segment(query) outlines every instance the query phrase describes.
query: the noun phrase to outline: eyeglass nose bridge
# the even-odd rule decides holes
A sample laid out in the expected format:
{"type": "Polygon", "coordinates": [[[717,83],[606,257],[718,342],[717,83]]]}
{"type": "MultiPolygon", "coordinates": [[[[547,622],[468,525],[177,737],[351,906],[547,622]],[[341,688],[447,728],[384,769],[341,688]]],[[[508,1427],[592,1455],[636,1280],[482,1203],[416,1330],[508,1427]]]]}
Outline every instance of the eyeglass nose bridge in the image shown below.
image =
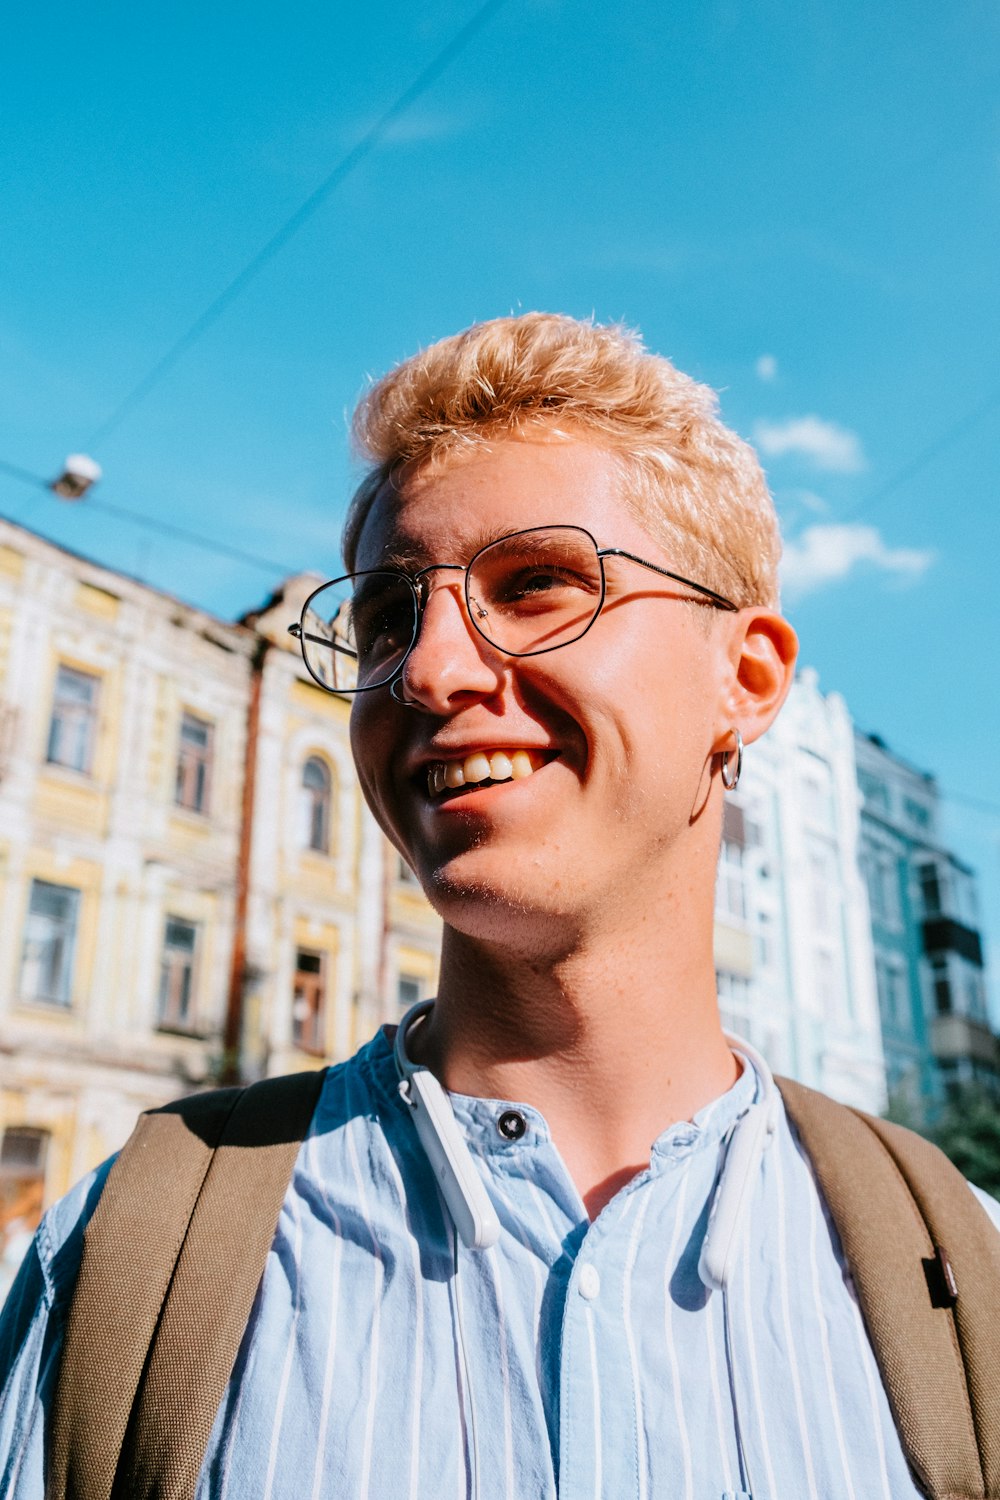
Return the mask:
{"type": "Polygon", "coordinates": [[[468,570],[467,566],[460,564],[431,564],[410,575],[411,581],[417,594],[418,603],[421,614],[426,607],[431,590],[426,581],[427,575],[437,571],[457,571],[467,574],[468,570]]]}
{"type": "MultiPolygon", "coordinates": [[[[441,563],[428,565],[413,573],[407,575],[414,590],[417,606],[417,621],[412,640],[404,656],[397,666],[394,676],[398,678],[405,668],[407,660],[416,646],[419,639],[424,614],[432,591],[428,577],[432,573],[442,571],[456,571],[463,574],[462,595],[471,618],[474,606],[480,618],[485,618],[487,613],[479,603],[470,596],[468,588],[469,565],[441,563]]],[[[472,622],[478,633],[482,635],[482,630],[474,618],[472,622]]]]}

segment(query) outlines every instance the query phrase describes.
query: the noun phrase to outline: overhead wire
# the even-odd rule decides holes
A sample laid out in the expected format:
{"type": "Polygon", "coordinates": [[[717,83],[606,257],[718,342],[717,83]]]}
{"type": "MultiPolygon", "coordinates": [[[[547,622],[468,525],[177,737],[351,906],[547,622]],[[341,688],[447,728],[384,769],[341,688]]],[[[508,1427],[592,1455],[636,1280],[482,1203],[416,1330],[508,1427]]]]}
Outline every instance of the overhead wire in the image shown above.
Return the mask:
{"type": "Polygon", "coordinates": [[[39,485],[47,488],[47,481],[30,471],[0,458],[0,471],[31,485],[39,485]]]}
{"type": "Polygon", "coordinates": [[[178,361],[212,326],[313,215],[334,190],[368,157],[393,123],[426,91],[465,48],[507,0],[487,0],[469,20],[383,113],[366,133],[341,159],[327,176],[251,258],[125,396],[111,414],[90,436],[86,447],[95,448],[117,429],[135,406],[141,402],[178,361]]]}
{"type": "Polygon", "coordinates": [[[1000,804],[984,799],[952,791],[939,787],[938,790],[942,800],[957,804],[1000,818],[1000,804]]]}
{"type": "Polygon", "coordinates": [[[986,400],[959,419],[855,506],[849,509],[841,519],[845,521],[854,519],[863,512],[868,512],[891,495],[962,436],[975,427],[991,411],[1000,406],[1000,388],[997,388],[986,400]]]}
{"type": "MultiPolygon", "coordinates": [[[[371,153],[390,127],[423,95],[507,0],[487,0],[382,114],[356,144],[345,154],[330,172],[132,388],[104,422],[91,435],[86,446],[94,450],[150,392],[176,363],[212,326],[337,188],[371,153]]],[[[207,537],[175,524],[150,517],[122,506],[88,497],[88,508],[97,510],[213,553],[274,573],[284,567],[281,563],[207,537]]],[[[0,471],[37,489],[50,489],[49,481],[18,465],[0,459],[0,471]]],[[[284,566],[286,574],[299,570],[284,566]]]]}
{"type": "MultiPolygon", "coordinates": [[[[992,410],[1000,405],[1000,389],[946,430],[848,513],[844,519],[851,519],[886,498],[975,426],[992,410]]],[[[85,503],[91,508],[104,511],[139,526],[168,535],[194,546],[273,572],[283,566],[273,559],[269,561],[257,555],[214,540],[175,524],[161,521],[125,507],[88,497],[85,503]]],[[[18,465],[0,458],[0,471],[34,487],[49,490],[49,481],[18,465]]],[[[285,567],[284,571],[292,573],[298,569],[285,567]]]]}
{"type": "MultiPolygon", "coordinates": [[[[280,568],[287,576],[301,570],[254,553],[212,540],[173,523],[157,520],[109,502],[101,501],[88,497],[86,504],[90,507],[148,529],[174,538],[196,547],[264,570],[272,574],[280,568]]],[[[938,785],[938,794],[943,801],[965,806],[1000,819],[1000,803],[953,791],[938,785]]],[[[50,487],[48,481],[19,466],[0,459],[0,471],[17,478],[35,488],[46,490],[50,487]]]]}
{"type": "MultiPolygon", "coordinates": [[[[73,501],[146,529],[184,542],[195,547],[266,571],[273,576],[279,570],[287,576],[303,570],[283,563],[273,557],[268,558],[207,537],[175,523],[148,516],[111,502],[96,499],[88,495],[86,500],[73,501]]],[[[49,481],[19,466],[0,460],[0,471],[5,472],[38,490],[49,491],[51,486],[49,481]]]]}
{"type": "Polygon", "coordinates": [[[87,504],[92,508],[139,525],[147,529],[228,558],[266,571],[273,575],[280,572],[287,576],[303,571],[300,567],[294,567],[272,557],[269,559],[229,544],[212,540],[173,523],[143,516],[124,507],[100,500],[88,500],[87,504]]]}

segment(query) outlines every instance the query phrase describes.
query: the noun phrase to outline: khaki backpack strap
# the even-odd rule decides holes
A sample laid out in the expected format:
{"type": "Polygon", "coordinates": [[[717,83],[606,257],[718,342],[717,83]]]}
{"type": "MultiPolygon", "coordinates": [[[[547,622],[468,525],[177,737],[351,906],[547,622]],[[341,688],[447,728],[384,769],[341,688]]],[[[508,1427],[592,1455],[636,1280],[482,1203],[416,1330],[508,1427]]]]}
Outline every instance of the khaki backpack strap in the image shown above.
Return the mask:
{"type": "MultiPolygon", "coordinates": [[[[86,1283],[82,1272],[70,1319],[84,1320],[90,1341],[60,1373],[59,1396],[70,1410],[55,1425],[66,1489],[49,1488],[50,1500],[106,1500],[112,1495],[139,1500],[192,1500],[214,1418],[230,1375],[261,1278],[290,1176],[317,1102],[326,1072],[318,1071],[263,1081],[249,1088],[193,1097],[144,1117],[121,1157],[132,1156],[103,1215],[119,1163],[113,1168],[92,1224],[102,1216],[101,1255],[94,1255],[86,1283]],[[112,1422],[101,1419],[110,1389],[115,1402],[112,1422]],[[145,1133],[144,1163],[132,1146],[145,1133]]],[[[53,1461],[53,1485],[61,1472],[53,1461]]]]}
{"type": "Polygon", "coordinates": [[[47,1500],[109,1500],[119,1454],[148,1351],[187,1228],[217,1142],[241,1091],[231,1088],[194,1096],[164,1110],[143,1115],[114,1164],[85,1233],[80,1270],[68,1317],[53,1410],[47,1500]]]}
{"type": "Polygon", "coordinates": [[[904,1450],[921,1487],[934,1500],[1000,1500],[1000,1389],[997,1374],[1000,1351],[1000,1235],[962,1177],[938,1148],[907,1131],[846,1107],[787,1079],[777,1080],[788,1113],[802,1141],[841,1240],[904,1450]]]}
{"type": "Polygon", "coordinates": [[[213,1424],[241,1342],[274,1237],[278,1217],[301,1144],[307,1132],[326,1072],[312,1071],[259,1082],[246,1090],[232,1111],[208,1171],[177,1264],[125,1444],[115,1493],[130,1500],[192,1500],[213,1424]]]}
{"type": "Polygon", "coordinates": [[[953,1314],[968,1387],[987,1497],[1000,1497],[1000,1233],[964,1178],[937,1148],[917,1134],[885,1121],[866,1116],[862,1117],[892,1155],[927,1223],[936,1251],[940,1248],[949,1264],[955,1291],[953,1314]]]}

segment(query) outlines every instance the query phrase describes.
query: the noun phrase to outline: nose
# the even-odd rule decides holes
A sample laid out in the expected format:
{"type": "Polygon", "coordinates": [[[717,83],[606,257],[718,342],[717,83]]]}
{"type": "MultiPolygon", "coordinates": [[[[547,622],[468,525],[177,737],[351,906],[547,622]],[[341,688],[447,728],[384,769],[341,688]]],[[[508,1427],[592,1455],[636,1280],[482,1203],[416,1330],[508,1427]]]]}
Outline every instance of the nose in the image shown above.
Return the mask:
{"type": "Polygon", "coordinates": [[[502,655],[485,640],[472,625],[466,606],[463,589],[463,577],[424,574],[424,600],[416,638],[400,674],[402,694],[410,703],[432,713],[447,714],[462,702],[494,694],[502,682],[502,655]]]}

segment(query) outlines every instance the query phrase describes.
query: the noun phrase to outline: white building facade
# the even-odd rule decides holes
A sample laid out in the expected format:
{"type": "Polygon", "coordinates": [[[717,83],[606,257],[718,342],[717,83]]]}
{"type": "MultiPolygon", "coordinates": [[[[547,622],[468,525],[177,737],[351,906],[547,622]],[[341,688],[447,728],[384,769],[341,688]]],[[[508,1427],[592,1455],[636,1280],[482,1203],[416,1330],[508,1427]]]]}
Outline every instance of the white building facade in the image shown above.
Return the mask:
{"type": "Polygon", "coordinates": [[[805,668],[795,682],[784,709],[766,737],[747,748],[742,783],[727,807],[717,900],[716,957],[721,1007],[725,1021],[763,1051],[772,1067],[841,1100],[876,1113],[885,1106],[886,1090],[867,894],[859,865],[860,805],[854,755],[854,730],[846,705],[838,695],[821,693],[815,672],[805,668]]]}

